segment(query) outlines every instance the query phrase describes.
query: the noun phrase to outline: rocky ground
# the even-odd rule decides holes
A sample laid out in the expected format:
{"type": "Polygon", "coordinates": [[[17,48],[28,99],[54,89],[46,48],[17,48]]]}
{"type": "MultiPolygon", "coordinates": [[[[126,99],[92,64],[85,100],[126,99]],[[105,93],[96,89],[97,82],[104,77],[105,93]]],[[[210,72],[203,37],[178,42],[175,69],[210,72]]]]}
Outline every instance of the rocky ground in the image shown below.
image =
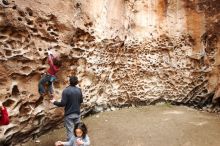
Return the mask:
{"type": "MultiPolygon", "coordinates": [[[[110,112],[106,112],[94,115],[83,120],[88,126],[89,130],[89,134],[91,141],[91,146],[126,146],[124,145],[131,146],[219,146],[220,127],[219,126],[220,122],[220,118],[216,114],[212,114],[195,110],[190,108],[179,106],[178,107],[167,104],[162,105],[152,106],[136,108],[131,108],[110,112]]],[[[34,141],[30,141],[22,146],[52,146],[56,140],[61,140],[65,139],[65,129],[61,128],[39,138],[41,142],[39,143],[34,143],[34,141]]]]}

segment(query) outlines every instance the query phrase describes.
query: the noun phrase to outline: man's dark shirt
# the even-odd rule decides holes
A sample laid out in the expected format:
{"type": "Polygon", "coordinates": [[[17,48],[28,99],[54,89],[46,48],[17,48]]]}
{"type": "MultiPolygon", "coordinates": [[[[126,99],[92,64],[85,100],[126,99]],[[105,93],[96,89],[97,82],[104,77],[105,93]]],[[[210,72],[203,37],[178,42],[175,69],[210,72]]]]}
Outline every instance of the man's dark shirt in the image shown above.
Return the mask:
{"type": "Polygon", "coordinates": [[[68,86],[62,93],[62,97],[61,102],[56,101],[55,100],[54,105],[61,107],[65,107],[65,116],[70,115],[68,114],[72,114],[74,113],[80,115],[80,106],[83,101],[82,93],[80,88],[73,86],[68,86]]]}

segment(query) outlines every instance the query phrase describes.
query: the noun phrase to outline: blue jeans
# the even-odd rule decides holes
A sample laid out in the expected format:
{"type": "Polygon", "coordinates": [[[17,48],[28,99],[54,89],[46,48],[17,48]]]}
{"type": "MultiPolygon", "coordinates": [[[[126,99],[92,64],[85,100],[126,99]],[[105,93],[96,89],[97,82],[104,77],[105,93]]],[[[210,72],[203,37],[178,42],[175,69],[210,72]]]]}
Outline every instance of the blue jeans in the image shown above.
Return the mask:
{"type": "Polygon", "coordinates": [[[73,135],[73,131],[74,127],[75,124],[80,122],[80,115],[76,114],[70,114],[64,117],[64,125],[66,129],[67,135],[67,141],[69,141],[73,135]]]}
{"type": "Polygon", "coordinates": [[[44,94],[45,94],[46,90],[45,92],[45,87],[44,87],[47,82],[48,84],[48,89],[51,95],[52,93],[53,95],[53,83],[55,79],[55,76],[50,75],[46,74],[47,75],[43,75],[43,76],[40,80],[38,84],[38,91],[41,95],[44,94]]]}

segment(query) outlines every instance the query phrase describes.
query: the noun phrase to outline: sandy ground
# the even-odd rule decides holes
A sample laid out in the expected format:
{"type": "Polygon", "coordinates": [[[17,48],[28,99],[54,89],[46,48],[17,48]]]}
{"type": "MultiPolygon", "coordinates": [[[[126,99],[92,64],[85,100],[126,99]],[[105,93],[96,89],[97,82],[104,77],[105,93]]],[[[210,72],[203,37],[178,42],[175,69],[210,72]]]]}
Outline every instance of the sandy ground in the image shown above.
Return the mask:
{"type": "MultiPolygon", "coordinates": [[[[129,108],[121,110],[109,112],[105,112],[97,114],[82,120],[88,125],[89,130],[89,134],[91,141],[91,146],[220,146],[219,136],[220,138],[220,119],[219,115],[201,112],[185,107],[174,107],[166,104],[164,105],[153,106],[134,108],[129,108]]],[[[34,143],[34,141],[30,141],[25,144],[21,144],[24,146],[53,146],[56,140],[65,140],[65,129],[61,128],[39,138],[41,142],[39,143],[34,143]]]]}

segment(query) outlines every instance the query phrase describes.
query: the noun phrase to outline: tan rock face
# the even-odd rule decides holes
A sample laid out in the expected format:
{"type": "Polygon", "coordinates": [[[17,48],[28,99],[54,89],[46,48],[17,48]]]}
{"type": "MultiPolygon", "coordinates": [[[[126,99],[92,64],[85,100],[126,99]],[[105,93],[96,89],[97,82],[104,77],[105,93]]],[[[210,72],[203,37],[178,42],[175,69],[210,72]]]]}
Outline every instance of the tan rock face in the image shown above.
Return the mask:
{"type": "Polygon", "coordinates": [[[68,76],[76,74],[79,78],[84,97],[83,114],[105,110],[124,106],[153,104],[158,101],[165,100],[175,103],[191,105],[203,107],[211,103],[212,98],[215,103],[219,100],[219,86],[219,38],[219,5],[218,1],[164,0],[103,0],[83,1],[37,0],[33,1],[15,0],[14,2],[10,1],[8,6],[0,2],[0,99],[9,111],[11,124],[1,127],[1,136],[9,144],[14,144],[46,132],[62,122],[63,116],[62,109],[54,108],[46,98],[41,102],[37,90],[37,85],[41,75],[48,68],[47,61],[47,47],[53,47],[52,51],[55,55],[59,55],[63,63],[62,69],[58,74],[58,79],[54,85],[56,98],[59,99],[62,91],[68,84],[68,76]]]}

